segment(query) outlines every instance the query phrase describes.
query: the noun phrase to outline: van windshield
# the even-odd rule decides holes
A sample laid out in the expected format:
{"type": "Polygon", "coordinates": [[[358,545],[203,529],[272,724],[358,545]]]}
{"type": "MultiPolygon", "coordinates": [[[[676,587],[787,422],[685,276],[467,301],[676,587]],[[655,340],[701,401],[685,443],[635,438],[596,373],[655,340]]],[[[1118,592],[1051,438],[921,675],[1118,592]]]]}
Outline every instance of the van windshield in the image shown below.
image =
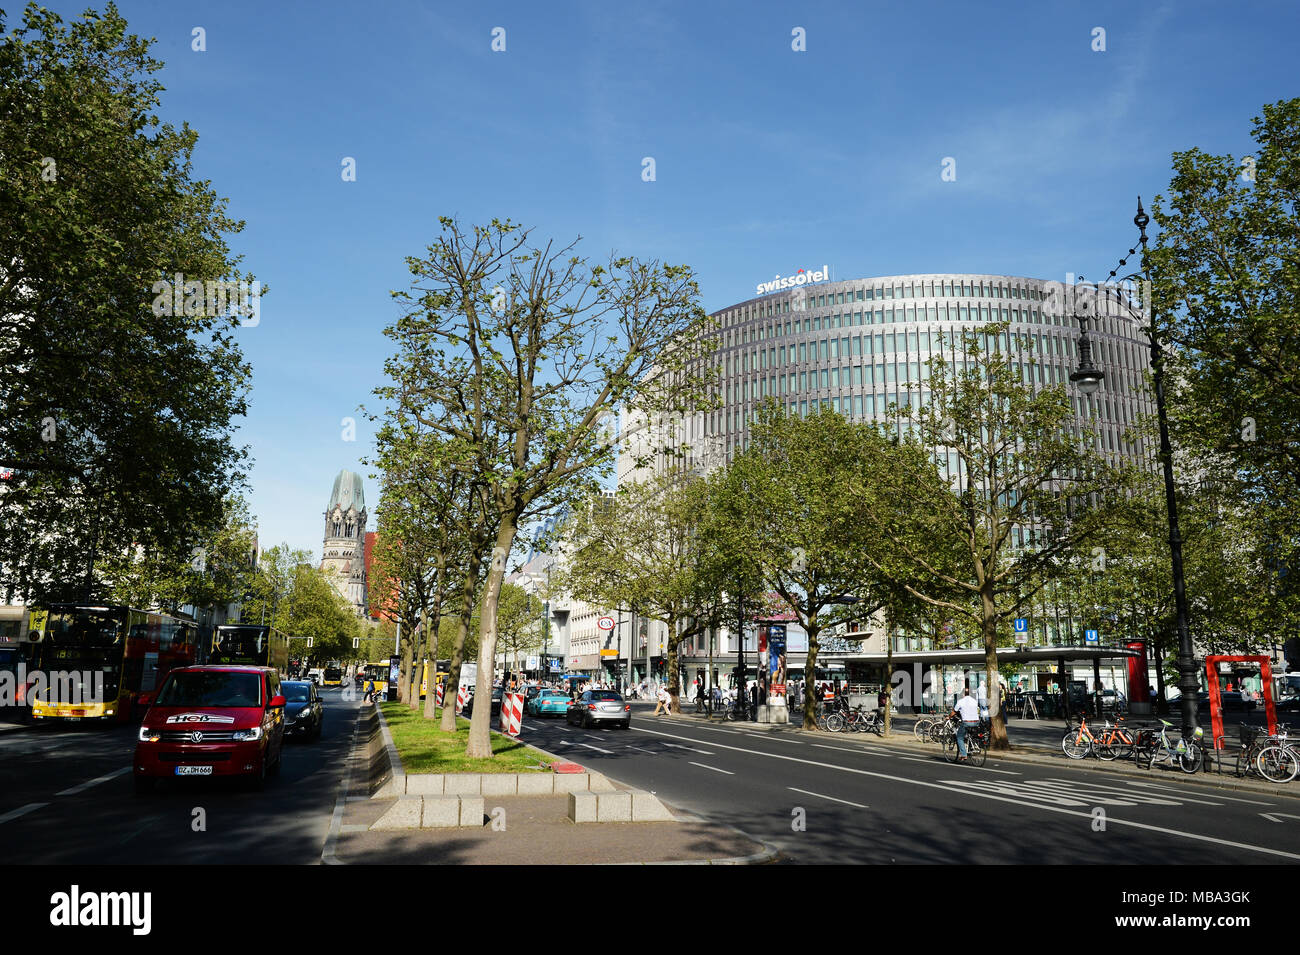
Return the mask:
{"type": "Polygon", "coordinates": [[[257,707],[262,705],[261,690],[261,676],[256,673],[210,672],[171,673],[159,694],[155,705],[163,706],[216,707],[257,707]]]}

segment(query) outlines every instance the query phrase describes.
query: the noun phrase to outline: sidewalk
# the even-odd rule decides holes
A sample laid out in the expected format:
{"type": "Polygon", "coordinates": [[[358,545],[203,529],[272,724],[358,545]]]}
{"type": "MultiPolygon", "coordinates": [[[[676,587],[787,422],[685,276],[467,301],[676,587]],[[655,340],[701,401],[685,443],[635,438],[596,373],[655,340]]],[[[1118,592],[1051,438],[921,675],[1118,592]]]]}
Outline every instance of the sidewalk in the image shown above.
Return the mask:
{"type": "MultiPolygon", "coordinates": [[[[1219,755],[1225,760],[1224,773],[1215,772],[1213,760],[1209,762],[1210,770],[1190,775],[1171,767],[1140,769],[1130,760],[1103,761],[1094,757],[1078,760],[1067,758],[1060,748],[1060,739],[1065,730],[1064,721],[1038,720],[1010,720],[1007,733],[1013,749],[1005,752],[990,752],[988,758],[1056,768],[1072,767],[1113,773],[1146,781],[1175,782],[1192,786],[1300,798],[1300,781],[1278,785],[1257,777],[1241,778],[1231,775],[1236,751],[1229,749],[1219,755]],[[1044,739],[1025,739],[1034,735],[1032,728],[1042,727],[1044,739]]],[[[859,744],[865,746],[880,745],[909,750],[916,755],[928,754],[941,761],[942,753],[937,744],[918,742],[911,733],[915,717],[905,716],[892,720],[891,735],[883,738],[871,733],[829,733],[803,730],[801,723],[767,724],[748,722],[726,722],[715,715],[710,725],[721,728],[830,737],[838,742],[859,744]]],[[[706,716],[695,713],[691,711],[657,719],[695,725],[706,722],[706,716]]]]}
{"type": "MultiPolygon", "coordinates": [[[[361,742],[355,738],[334,820],[322,859],[333,864],[553,865],[558,864],[756,864],[776,861],[776,851],[732,828],[709,823],[669,805],[678,822],[658,822],[574,824],[568,820],[568,795],[484,797],[484,820],[478,827],[370,831],[370,827],[397,799],[368,797],[369,775],[361,742]]],[[[632,789],[613,779],[609,780],[618,789],[632,789]]],[[[551,754],[544,754],[552,762],[568,762],[551,754]]]]}

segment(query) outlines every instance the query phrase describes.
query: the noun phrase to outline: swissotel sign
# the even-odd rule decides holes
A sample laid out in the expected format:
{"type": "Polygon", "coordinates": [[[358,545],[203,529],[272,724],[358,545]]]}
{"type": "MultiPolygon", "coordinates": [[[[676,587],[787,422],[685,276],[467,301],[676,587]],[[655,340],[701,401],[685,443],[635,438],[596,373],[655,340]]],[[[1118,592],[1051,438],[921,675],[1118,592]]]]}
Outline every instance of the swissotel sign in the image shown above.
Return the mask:
{"type": "Polygon", "coordinates": [[[759,283],[756,287],[756,293],[760,295],[813,283],[827,281],[829,274],[828,266],[824,265],[821,270],[805,270],[801,269],[794,275],[785,277],[775,276],[773,281],[765,283],[759,283]]]}

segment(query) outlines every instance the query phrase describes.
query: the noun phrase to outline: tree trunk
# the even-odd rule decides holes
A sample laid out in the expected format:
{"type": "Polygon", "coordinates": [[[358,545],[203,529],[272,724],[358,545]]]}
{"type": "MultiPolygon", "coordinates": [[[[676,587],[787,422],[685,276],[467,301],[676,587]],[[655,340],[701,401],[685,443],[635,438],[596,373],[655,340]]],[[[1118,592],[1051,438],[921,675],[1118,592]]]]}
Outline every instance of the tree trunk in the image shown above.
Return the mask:
{"type": "Polygon", "coordinates": [[[671,713],[681,713],[680,698],[679,661],[679,643],[681,638],[677,633],[677,618],[671,614],[666,621],[667,629],[667,674],[668,690],[671,700],[669,708],[671,713]]]}
{"type": "Polygon", "coordinates": [[[820,628],[811,622],[806,627],[808,638],[808,650],[804,671],[804,687],[805,691],[803,728],[807,730],[813,730],[817,729],[816,720],[816,710],[821,701],[817,688],[816,671],[816,661],[819,648],[818,639],[820,628]]]}
{"type": "Polygon", "coordinates": [[[891,735],[893,675],[893,622],[892,615],[887,612],[886,623],[886,671],[884,685],[885,697],[883,735],[887,737],[891,735]]]}
{"type": "Polygon", "coordinates": [[[467,570],[462,586],[456,639],[452,650],[440,726],[440,731],[455,732],[457,728],[455,707],[466,642],[475,604],[478,577],[481,569],[481,557],[477,546],[471,546],[467,570]]]}
{"type": "Polygon", "coordinates": [[[516,532],[516,523],[513,515],[504,519],[498,532],[485,588],[480,623],[480,641],[475,699],[466,754],[468,758],[488,759],[493,757],[490,734],[491,726],[491,695],[497,646],[497,613],[499,597],[508,559],[516,532]]]}
{"type": "Polygon", "coordinates": [[[413,648],[413,642],[409,633],[402,639],[399,650],[400,656],[398,691],[398,702],[405,702],[407,693],[413,648]]]}
{"type": "Polygon", "coordinates": [[[985,671],[991,714],[990,749],[997,751],[1010,749],[1005,722],[999,718],[999,712],[994,710],[994,702],[1000,693],[999,673],[997,658],[997,620],[996,609],[992,596],[991,587],[987,587],[981,595],[983,612],[982,631],[985,654],[985,671]]]}
{"type": "Polygon", "coordinates": [[[414,646],[413,662],[411,674],[411,687],[407,701],[408,705],[412,711],[418,711],[420,704],[420,690],[424,677],[424,664],[428,617],[426,612],[421,611],[420,637],[414,646]]]}
{"type": "Polygon", "coordinates": [[[444,584],[445,580],[445,561],[440,560],[437,575],[433,607],[428,619],[429,624],[426,640],[429,656],[434,664],[434,680],[427,693],[424,705],[423,716],[427,718],[434,718],[436,710],[436,683],[438,648],[438,636],[441,622],[444,584]]]}

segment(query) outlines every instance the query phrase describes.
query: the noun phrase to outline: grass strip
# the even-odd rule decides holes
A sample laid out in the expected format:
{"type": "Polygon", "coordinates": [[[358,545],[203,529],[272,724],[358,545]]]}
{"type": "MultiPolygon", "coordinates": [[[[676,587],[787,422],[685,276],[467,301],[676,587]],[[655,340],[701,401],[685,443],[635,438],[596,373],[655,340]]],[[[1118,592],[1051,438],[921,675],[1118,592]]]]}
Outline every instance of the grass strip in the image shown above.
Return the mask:
{"type": "Polygon", "coordinates": [[[481,773],[520,773],[535,772],[549,765],[550,758],[537,749],[494,731],[490,734],[494,759],[470,759],[465,754],[469,733],[470,721],[458,717],[456,733],[445,733],[439,729],[439,718],[425,719],[421,711],[413,711],[403,703],[385,702],[380,705],[406,772],[410,774],[481,773]]]}

